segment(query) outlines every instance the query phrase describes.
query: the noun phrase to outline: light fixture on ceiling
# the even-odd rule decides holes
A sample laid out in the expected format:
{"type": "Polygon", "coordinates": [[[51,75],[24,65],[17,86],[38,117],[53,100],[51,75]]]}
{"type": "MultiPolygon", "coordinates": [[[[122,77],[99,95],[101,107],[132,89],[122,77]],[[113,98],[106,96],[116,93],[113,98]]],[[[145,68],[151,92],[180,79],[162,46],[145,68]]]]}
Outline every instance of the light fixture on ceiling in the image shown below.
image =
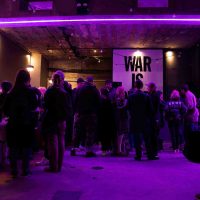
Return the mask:
{"type": "Polygon", "coordinates": [[[53,50],[51,49],[47,49],[47,50],[51,55],[53,52],[53,50]]]}
{"type": "Polygon", "coordinates": [[[135,52],[134,51],[134,56],[136,56],[137,57],[142,56],[142,52],[138,50],[135,52]]]}
{"type": "Polygon", "coordinates": [[[92,51],[95,53],[97,53],[97,50],[95,49],[92,51]]]}
{"type": "Polygon", "coordinates": [[[173,57],[174,54],[173,51],[168,51],[167,50],[166,55],[168,58],[173,57]]]}

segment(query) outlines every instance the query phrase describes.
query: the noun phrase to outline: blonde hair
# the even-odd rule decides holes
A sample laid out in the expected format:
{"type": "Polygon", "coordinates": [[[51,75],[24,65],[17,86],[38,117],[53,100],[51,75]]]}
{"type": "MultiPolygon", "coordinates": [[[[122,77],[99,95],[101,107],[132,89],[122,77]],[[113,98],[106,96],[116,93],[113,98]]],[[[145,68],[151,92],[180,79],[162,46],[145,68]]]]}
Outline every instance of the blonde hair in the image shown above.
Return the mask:
{"type": "Polygon", "coordinates": [[[121,99],[125,99],[125,91],[123,87],[122,86],[118,86],[120,87],[117,87],[116,92],[116,97],[117,97],[121,99]]]}
{"type": "Polygon", "coordinates": [[[178,90],[173,90],[170,96],[170,99],[173,100],[179,100],[180,98],[180,94],[178,90]]]}

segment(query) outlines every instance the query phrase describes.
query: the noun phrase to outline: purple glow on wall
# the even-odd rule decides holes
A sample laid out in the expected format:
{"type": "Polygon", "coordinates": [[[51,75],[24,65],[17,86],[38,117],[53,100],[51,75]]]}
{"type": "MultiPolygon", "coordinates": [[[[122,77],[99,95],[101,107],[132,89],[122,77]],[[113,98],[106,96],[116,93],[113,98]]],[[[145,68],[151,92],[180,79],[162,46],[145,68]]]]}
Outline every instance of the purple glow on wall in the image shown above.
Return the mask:
{"type": "Polygon", "coordinates": [[[107,23],[112,24],[110,23],[117,24],[121,23],[128,24],[161,24],[194,25],[200,25],[200,15],[185,15],[187,16],[181,15],[176,16],[162,15],[153,15],[149,16],[145,15],[141,15],[135,16],[137,15],[133,16],[83,16],[85,17],[77,16],[66,16],[44,17],[35,17],[13,18],[1,18],[0,21],[0,27],[15,27],[36,26],[53,26],[58,25],[79,24],[96,24],[100,23],[107,24],[107,23]]]}

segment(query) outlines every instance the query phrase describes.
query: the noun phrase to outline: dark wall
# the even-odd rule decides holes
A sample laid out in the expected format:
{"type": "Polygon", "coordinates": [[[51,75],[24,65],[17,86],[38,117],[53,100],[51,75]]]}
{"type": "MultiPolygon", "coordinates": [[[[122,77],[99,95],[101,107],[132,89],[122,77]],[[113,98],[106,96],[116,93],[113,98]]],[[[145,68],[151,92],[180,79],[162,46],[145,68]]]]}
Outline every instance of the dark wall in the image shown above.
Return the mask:
{"type": "Polygon", "coordinates": [[[64,71],[65,73],[65,77],[72,85],[72,87],[76,87],[77,83],[76,84],[77,78],[81,77],[85,78],[88,76],[93,76],[94,78],[95,83],[98,88],[100,88],[105,84],[105,80],[110,79],[112,79],[112,58],[101,58],[101,62],[99,63],[96,59],[92,58],[94,59],[85,60],[84,62],[79,61],[73,61],[73,60],[69,62],[63,61],[51,61],[50,64],[49,75],[49,79],[51,76],[53,71],[60,69],[64,71]]]}
{"type": "Polygon", "coordinates": [[[47,87],[48,73],[49,63],[47,59],[45,59],[42,55],[41,66],[41,74],[40,85],[44,87],[47,87]]]}
{"type": "Polygon", "coordinates": [[[183,84],[187,83],[192,91],[198,96],[200,96],[200,51],[199,47],[194,47],[189,49],[185,49],[173,50],[174,54],[172,59],[171,61],[166,58],[166,53],[165,56],[166,72],[165,77],[166,81],[165,84],[167,98],[169,96],[170,92],[174,89],[180,89],[180,88],[183,84]]]}
{"type": "Polygon", "coordinates": [[[28,64],[28,60],[26,56],[28,53],[23,49],[5,37],[1,35],[0,36],[0,82],[3,80],[7,80],[13,82],[14,82],[16,74],[19,69],[24,67],[28,64]]]}

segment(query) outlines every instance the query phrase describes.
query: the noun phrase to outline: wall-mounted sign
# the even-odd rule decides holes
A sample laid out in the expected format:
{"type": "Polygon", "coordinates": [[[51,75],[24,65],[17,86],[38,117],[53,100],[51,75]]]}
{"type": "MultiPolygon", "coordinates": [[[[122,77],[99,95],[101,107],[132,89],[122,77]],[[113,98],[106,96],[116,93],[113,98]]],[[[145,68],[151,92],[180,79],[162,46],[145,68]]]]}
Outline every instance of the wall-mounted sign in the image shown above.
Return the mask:
{"type": "Polygon", "coordinates": [[[138,79],[143,81],[144,85],[149,83],[150,82],[154,82],[159,90],[163,90],[163,51],[161,50],[146,50],[140,49],[142,50],[130,49],[114,49],[113,52],[113,81],[116,82],[122,82],[123,87],[127,90],[129,90],[132,86],[134,82],[138,79]]]}

